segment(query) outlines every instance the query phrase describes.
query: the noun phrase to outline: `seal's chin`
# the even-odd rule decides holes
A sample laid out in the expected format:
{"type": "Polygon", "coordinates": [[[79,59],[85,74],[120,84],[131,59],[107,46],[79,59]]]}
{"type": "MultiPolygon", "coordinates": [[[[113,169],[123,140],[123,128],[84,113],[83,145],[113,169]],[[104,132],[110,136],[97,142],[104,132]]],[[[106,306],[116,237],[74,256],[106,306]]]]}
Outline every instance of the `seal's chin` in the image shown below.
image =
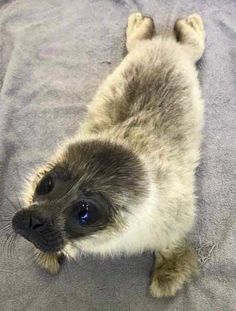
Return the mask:
{"type": "Polygon", "coordinates": [[[56,241],[48,243],[44,241],[40,240],[35,241],[28,239],[26,240],[29,240],[36,248],[45,253],[57,253],[62,251],[65,244],[59,243],[56,241]]]}

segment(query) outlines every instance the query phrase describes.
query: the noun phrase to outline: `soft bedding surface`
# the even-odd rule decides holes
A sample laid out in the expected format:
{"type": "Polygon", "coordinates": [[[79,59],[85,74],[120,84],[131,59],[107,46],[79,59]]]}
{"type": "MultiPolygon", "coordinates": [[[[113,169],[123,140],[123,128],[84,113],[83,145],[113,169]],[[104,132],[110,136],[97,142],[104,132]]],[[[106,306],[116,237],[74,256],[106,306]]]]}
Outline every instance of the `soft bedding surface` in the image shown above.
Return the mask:
{"type": "MultiPolygon", "coordinates": [[[[236,310],[236,214],[235,210],[236,194],[236,21],[236,0],[197,0],[170,1],[140,0],[19,0],[19,1],[0,1],[0,187],[0,214],[2,219],[13,212],[13,208],[8,199],[18,204],[17,200],[24,176],[40,163],[44,162],[62,140],[76,132],[85,110],[99,83],[121,61],[124,29],[129,12],[140,10],[153,17],[157,25],[167,25],[172,26],[176,18],[195,12],[201,14],[205,22],[207,34],[206,52],[199,65],[200,76],[205,102],[205,123],[202,161],[197,173],[197,188],[198,204],[196,225],[190,237],[198,253],[201,266],[201,273],[197,279],[184,287],[174,298],[156,300],[150,297],[148,293],[149,275],[152,262],[152,254],[147,254],[130,258],[110,259],[103,260],[88,256],[75,263],[66,264],[59,275],[54,277],[41,270],[32,262],[31,245],[20,239],[13,255],[7,254],[1,246],[0,257],[0,311],[100,311],[122,310],[127,311],[182,310],[236,310]]],[[[6,238],[1,230],[1,245],[6,238]]],[[[4,227],[6,223],[1,221],[0,226],[4,227]]]]}

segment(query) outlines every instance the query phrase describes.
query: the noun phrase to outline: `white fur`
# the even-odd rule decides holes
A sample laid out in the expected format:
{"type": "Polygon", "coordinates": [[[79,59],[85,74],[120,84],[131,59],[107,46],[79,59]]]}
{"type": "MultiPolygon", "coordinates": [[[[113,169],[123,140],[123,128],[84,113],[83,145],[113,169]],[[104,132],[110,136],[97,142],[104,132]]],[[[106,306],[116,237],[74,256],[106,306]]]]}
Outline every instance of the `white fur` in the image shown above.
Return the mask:
{"type": "MultiPolygon", "coordinates": [[[[73,242],[69,242],[65,247],[65,252],[67,256],[75,258],[83,254],[96,254],[102,256],[111,256],[128,255],[141,253],[149,250],[163,250],[173,245],[179,241],[191,227],[193,217],[192,208],[189,213],[186,213],[185,219],[182,214],[179,218],[174,216],[178,213],[170,210],[167,206],[167,202],[161,198],[157,185],[153,181],[154,176],[150,172],[149,194],[144,202],[137,206],[132,206],[129,213],[125,212],[120,216],[127,221],[120,231],[110,230],[112,231],[99,232],[92,235],[73,242]],[[189,220],[189,225],[186,227],[186,216],[189,220]],[[180,217],[183,221],[179,221],[180,217]]],[[[176,188],[177,192],[182,191],[180,185],[179,189],[176,188]]]]}

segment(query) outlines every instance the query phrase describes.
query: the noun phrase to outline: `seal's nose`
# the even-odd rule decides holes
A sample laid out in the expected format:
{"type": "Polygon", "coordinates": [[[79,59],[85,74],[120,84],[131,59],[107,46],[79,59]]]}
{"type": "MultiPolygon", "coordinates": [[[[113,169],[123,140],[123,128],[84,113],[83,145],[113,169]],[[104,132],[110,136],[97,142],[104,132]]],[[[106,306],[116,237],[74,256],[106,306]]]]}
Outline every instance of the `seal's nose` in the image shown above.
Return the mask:
{"type": "Polygon", "coordinates": [[[21,211],[17,212],[14,216],[12,220],[12,225],[15,232],[20,234],[23,235],[27,233],[38,232],[39,232],[45,229],[46,225],[46,224],[45,220],[34,212],[34,213],[27,209],[22,209],[21,211]]]}
{"type": "Polygon", "coordinates": [[[35,206],[31,207],[22,209],[15,214],[12,220],[12,226],[15,232],[23,237],[35,245],[39,249],[45,252],[56,252],[62,249],[64,245],[64,240],[61,232],[57,226],[56,228],[55,222],[51,220],[48,216],[42,213],[38,207],[35,206]]]}

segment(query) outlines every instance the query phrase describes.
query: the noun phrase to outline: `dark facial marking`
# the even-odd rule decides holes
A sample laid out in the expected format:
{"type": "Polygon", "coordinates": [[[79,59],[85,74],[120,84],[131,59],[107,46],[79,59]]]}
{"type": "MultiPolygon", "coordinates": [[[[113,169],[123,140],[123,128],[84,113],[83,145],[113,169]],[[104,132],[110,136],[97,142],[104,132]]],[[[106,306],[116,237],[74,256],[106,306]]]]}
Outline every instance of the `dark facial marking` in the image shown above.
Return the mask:
{"type": "Polygon", "coordinates": [[[55,186],[53,176],[49,174],[46,174],[39,183],[36,188],[36,194],[39,195],[45,195],[49,193],[53,190],[54,186],[55,186]]]}
{"type": "Polygon", "coordinates": [[[57,199],[67,192],[70,187],[72,183],[71,177],[68,170],[65,168],[59,167],[55,167],[50,170],[50,171],[45,173],[45,174],[39,182],[35,190],[33,201],[40,201],[53,199],[57,199]]]}
{"type": "Polygon", "coordinates": [[[72,203],[70,207],[65,210],[66,218],[66,227],[65,225],[66,232],[69,238],[77,238],[83,236],[101,229],[105,227],[109,221],[111,216],[112,207],[111,206],[105,197],[101,194],[96,193],[96,194],[85,195],[81,195],[79,199],[72,203]]]}
{"type": "Polygon", "coordinates": [[[128,201],[135,205],[146,193],[146,175],[142,164],[135,154],[123,147],[114,143],[97,141],[91,141],[74,143],[69,146],[56,165],[42,177],[37,186],[33,198],[34,204],[28,208],[21,211],[16,214],[13,219],[13,227],[15,231],[31,242],[38,248],[45,252],[54,252],[62,249],[67,241],[86,237],[95,232],[106,229],[108,226],[117,227],[117,219],[120,210],[128,210],[129,206],[128,201]]]}
{"type": "Polygon", "coordinates": [[[95,192],[104,193],[109,200],[114,198],[115,194],[126,196],[134,199],[142,195],[146,191],[145,187],[146,183],[146,176],[141,163],[135,154],[126,149],[122,146],[107,142],[95,141],[90,141],[71,144],[65,153],[64,160],[69,169],[78,181],[80,189],[91,189],[95,192]]]}
{"type": "Polygon", "coordinates": [[[34,207],[29,208],[21,210],[15,214],[12,221],[12,225],[15,232],[20,234],[23,237],[34,244],[36,247],[45,252],[56,252],[63,248],[64,242],[61,231],[56,228],[52,221],[44,216],[34,207]]]}

